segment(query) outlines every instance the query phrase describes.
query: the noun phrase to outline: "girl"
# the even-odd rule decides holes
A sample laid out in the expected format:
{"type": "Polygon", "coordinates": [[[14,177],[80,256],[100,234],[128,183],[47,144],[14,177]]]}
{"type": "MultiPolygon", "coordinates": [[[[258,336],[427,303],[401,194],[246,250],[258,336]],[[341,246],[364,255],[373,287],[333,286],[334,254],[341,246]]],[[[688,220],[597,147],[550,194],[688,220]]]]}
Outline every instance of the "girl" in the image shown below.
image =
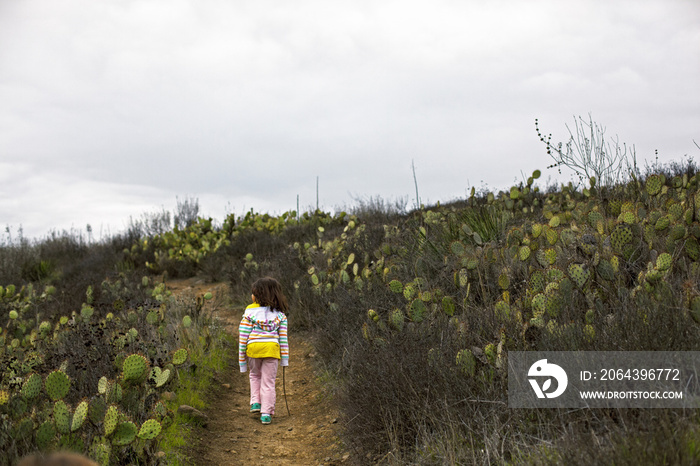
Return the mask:
{"type": "Polygon", "coordinates": [[[255,413],[261,412],[261,424],[270,424],[276,401],[275,381],[280,359],[282,366],[288,366],[289,358],[289,350],[287,336],[287,320],[288,304],[278,281],[269,277],[258,279],[252,286],[252,304],[247,306],[239,327],[239,361],[240,371],[245,373],[249,365],[250,371],[249,375],[251,392],[250,401],[251,405],[250,412],[255,413]]]}

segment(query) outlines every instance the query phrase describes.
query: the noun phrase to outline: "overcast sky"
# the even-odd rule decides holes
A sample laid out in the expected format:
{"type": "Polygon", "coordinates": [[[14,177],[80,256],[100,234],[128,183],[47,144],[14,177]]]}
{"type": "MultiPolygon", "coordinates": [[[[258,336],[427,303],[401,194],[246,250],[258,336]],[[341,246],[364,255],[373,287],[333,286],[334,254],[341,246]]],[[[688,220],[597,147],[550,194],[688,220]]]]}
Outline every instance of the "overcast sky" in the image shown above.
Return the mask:
{"type": "Polygon", "coordinates": [[[557,141],[565,141],[576,115],[588,115],[607,128],[607,135],[636,146],[637,159],[653,162],[656,149],[662,162],[700,156],[692,140],[700,141],[700,2],[696,0],[518,0],[402,1],[72,0],[0,0],[0,222],[31,237],[44,237],[50,230],[84,229],[91,223],[95,236],[117,233],[145,212],[176,208],[176,199],[199,198],[200,214],[222,220],[226,213],[241,214],[248,209],[274,213],[295,209],[298,194],[302,210],[316,205],[316,181],[318,176],[321,208],[332,209],[371,196],[415,202],[412,160],[423,203],[464,198],[472,186],[502,189],[541,168],[543,184],[556,173],[534,129],[534,120],[557,141]]]}

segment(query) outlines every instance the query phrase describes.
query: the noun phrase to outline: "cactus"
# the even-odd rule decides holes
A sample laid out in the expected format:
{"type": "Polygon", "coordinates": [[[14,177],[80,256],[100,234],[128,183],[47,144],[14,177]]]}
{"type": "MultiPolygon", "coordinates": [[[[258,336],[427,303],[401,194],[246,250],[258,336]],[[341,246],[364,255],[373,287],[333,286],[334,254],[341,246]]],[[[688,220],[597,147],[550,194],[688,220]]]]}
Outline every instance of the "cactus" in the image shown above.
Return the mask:
{"type": "Polygon", "coordinates": [[[552,245],[556,244],[559,238],[559,236],[556,230],[552,229],[548,229],[545,234],[546,236],[547,242],[551,245],[552,245]]]}
{"type": "Polygon", "coordinates": [[[168,382],[171,373],[169,369],[162,370],[158,367],[154,367],[151,373],[151,378],[155,383],[157,388],[160,388],[168,382]]]}
{"type": "Polygon", "coordinates": [[[604,280],[609,281],[613,281],[615,278],[615,272],[611,263],[606,259],[601,259],[598,264],[596,269],[598,273],[604,280]]]}
{"type": "Polygon", "coordinates": [[[423,301],[419,299],[414,299],[410,304],[408,309],[408,313],[410,317],[413,322],[421,322],[425,315],[427,310],[423,301]]]}
{"type": "Polygon", "coordinates": [[[367,313],[369,319],[375,322],[378,322],[379,320],[379,316],[374,309],[369,309],[367,313]]]}
{"type": "Polygon", "coordinates": [[[389,287],[391,291],[398,294],[403,292],[403,284],[398,280],[395,279],[389,282],[389,287]]]}
{"type": "Polygon", "coordinates": [[[532,302],[533,314],[536,316],[542,315],[544,313],[546,305],[546,296],[542,293],[538,293],[532,298],[532,302]]]}
{"type": "Polygon", "coordinates": [[[88,409],[88,416],[90,420],[93,424],[98,424],[104,421],[107,408],[105,400],[101,397],[97,397],[90,401],[88,409]]]}
{"type": "Polygon", "coordinates": [[[460,370],[465,374],[469,376],[474,376],[476,369],[476,360],[472,352],[468,349],[463,349],[458,352],[456,356],[456,363],[460,370]]]}
{"type": "Polygon", "coordinates": [[[148,360],[143,356],[139,354],[132,354],[126,358],[123,364],[123,379],[126,381],[137,381],[143,377],[148,367],[148,360]]]}
{"type": "Polygon", "coordinates": [[[178,350],[173,354],[173,364],[176,365],[180,365],[185,363],[188,357],[188,353],[186,349],[182,348],[178,350]]]}
{"type": "Polygon", "coordinates": [[[88,402],[83,399],[76,407],[74,411],[73,417],[70,430],[73,432],[79,429],[83,424],[87,416],[88,412],[88,402]]]}
{"type": "Polygon", "coordinates": [[[45,381],[45,388],[47,393],[52,401],[60,400],[66,396],[70,387],[70,379],[62,370],[55,370],[48,375],[45,381]]]}
{"type": "Polygon", "coordinates": [[[103,439],[95,439],[90,449],[90,454],[93,459],[101,466],[108,466],[110,461],[111,450],[111,446],[103,439]]]}
{"type": "Polygon", "coordinates": [[[392,311],[390,315],[389,323],[395,330],[402,331],[404,326],[404,315],[401,310],[397,308],[392,311]]]}
{"type": "Polygon", "coordinates": [[[48,450],[56,436],[56,430],[52,421],[46,421],[40,425],[36,432],[36,442],[39,449],[43,451],[48,450]]]}
{"type": "Polygon", "coordinates": [[[123,446],[127,445],[134,441],[136,437],[138,429],[134,423],[130,421],[126,421],[119,424],[112,434],[112,442],[114,445],[123,446]]]}
{"type": "Polygon", "coordinates": [[[665,271],[669,269],[671,267],[672,261],[672,257],[670,254],[666,253],[661,253],[663,254],[659,255],[656,261],[656,268],[661,271],[665,271]]]}
{"type": "Polygon", "coordinates": [[[456,308],[455,303],[452,297],[448,296],[444,296],[442,300],[442,308],[444,313],[449,316],[453,316],[455,312],[456,308]]]}
{"type": "Polygon", "coordinates": [[[68,406],[61,399],[55,402],[53,410],[53,415],[55,424],[58,431],[63,434],[68,434],[70,431],[71,422],[70,417],[70,412],[68,406]]]}
{"type": "Polygon", "coordinates": [[[633,240],[633,233],[631,228],[627,225],[619,224],[613,231],[611,235],[611,243],[614,250],[618,252],[622,252],[625,245],[629,243],[633,240]]]}
{"type": "Polygon", "coordinates": [[[145,440],[152,440],[160,434],[162,425],[157,420],[153,419],[149,419],[143,423],[137,435],[140,439],[145,440]]]}
{"type": "Polygon", "coordinates": [[[406,284],[403,290],[403,292],[404,298],[409,301],[415,296],[416,292],[416,290],[414,286],[410,284],[406,284]]]}
{"type": "Polygon", "coordinates": [[[528,246],[522,246],[519,250],[519,256],[520,260],[524,262],[527,261],[530,256],[531,250],[528,246]]]}
{"type": "Polygon", "coordinates": [[[576,285],[580,289],[584,287],[590,275],[590,271],[585,269],[582,265],[576,264],[570,264],[568,268],[568,275],[576,285]]]}
{"type": "Polygon", "coordinates": [[[98,393],[104,395],[107,391],[109,383],[108,379],[104,376],[99,379],[98,384],[98,393]]]}
{"type": "Polygon", "coordinates": [[[40,392],[42,388],[42,380],[40,375],[33,373],[27,378],[22,387],[21,392],[22,397],[29,400],[35,398],[40,392]]]}
{"type": "Polygon", "coordinates": [[[462,268],[454,274],[455,285],[461,288],[466,287],[468,284],[468,272],[466,269],[462,268]]]}
{"type": "Polygon", "coordinates": [[[190,328],[192,324],[192,320],[190,316],[188,315],[187,315],[183,317],[182,322],[183,327],[188,328],[190,328]]]}
{"type": "Polygon", "coordinates": [[[690,301],[690,312],[691,316],[695,322],[700,324],[700,296],[694,296],[690,301]]]}
{"type": "Polygon", "coordinates": [[[107,409],[104,418],[104,424],[105,436],[109,436],[113,433],[117,426],[120,416],[118,408],[114,405],[110,405],[107,409]]]}

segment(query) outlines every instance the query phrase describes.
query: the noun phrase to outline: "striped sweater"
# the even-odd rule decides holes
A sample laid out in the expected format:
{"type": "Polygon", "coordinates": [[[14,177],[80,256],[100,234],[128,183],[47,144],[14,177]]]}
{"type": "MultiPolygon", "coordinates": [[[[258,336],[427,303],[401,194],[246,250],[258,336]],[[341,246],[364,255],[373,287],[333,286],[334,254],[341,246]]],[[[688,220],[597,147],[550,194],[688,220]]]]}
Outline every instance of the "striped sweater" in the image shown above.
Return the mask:
{"type": "Polygon", "coordinates": [[[273,311],[268,307],[261,307],[258,303],[253,303],[247,307],[245,311],[239,327],[239,364],[241,372],[246,372],[247,368],[247,354],[249,346],[262,344],[269,345],[279,345],[279,352],[274,356],[281,360],[281,366],[288,366],[289,356],[289,349],[287,335],[287,318],[284,313],[277,311],[273,311]]]}

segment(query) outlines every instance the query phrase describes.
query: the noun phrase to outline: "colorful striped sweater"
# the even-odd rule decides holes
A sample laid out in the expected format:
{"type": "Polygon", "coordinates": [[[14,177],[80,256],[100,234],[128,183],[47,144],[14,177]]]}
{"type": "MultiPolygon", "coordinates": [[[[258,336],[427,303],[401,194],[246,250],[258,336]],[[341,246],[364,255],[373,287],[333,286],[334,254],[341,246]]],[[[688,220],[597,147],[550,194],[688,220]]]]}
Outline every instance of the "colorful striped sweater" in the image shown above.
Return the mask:
{"type": "Polygon", "coordinates": [[[284,313],[277,311],[273,311],[268,307],[261,307],[258,303],[253,303],[247,307],[245,311],[239,327],[239,364],[241,372],[246,372],[247,368],[247,354],[250,345],[263,345],[267,346],[272,345],[278,346],[279,350],[274,357],[281,359],[281,366],[288,366],[289,358],[289,349],[287,335],[287,318],[284,313]]]}

